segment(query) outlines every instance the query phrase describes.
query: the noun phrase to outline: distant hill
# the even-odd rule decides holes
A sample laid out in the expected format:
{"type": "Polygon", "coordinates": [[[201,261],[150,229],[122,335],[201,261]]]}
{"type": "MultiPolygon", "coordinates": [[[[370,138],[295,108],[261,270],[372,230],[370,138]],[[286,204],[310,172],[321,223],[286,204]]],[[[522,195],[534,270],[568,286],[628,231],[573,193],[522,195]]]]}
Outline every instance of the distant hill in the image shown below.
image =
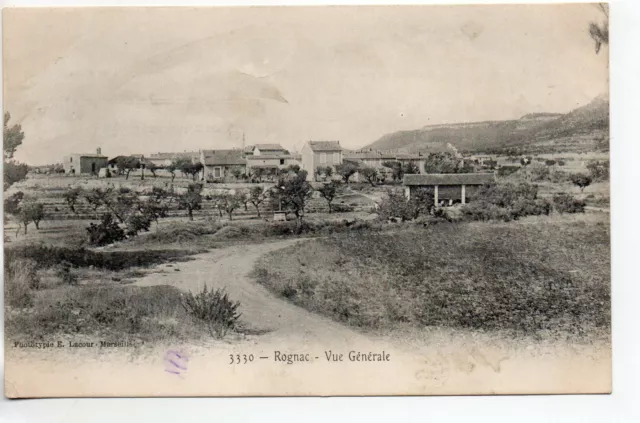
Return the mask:
{"type": "Polygon", "coordinates": [[[449,142],[460,151],[485,153],[515,151],[530,153],[539,153],[561,151],[590,151],[608,149],[609,113],[609,99],[604,96],[599,96],[586,105],[575,109],[566,114],[546,113],[533,113],[514,120],[495,121],[434,125],[429,125],[416,130],[400,131],[385,135],[361,150],[370,149],[384,151],[395,150],[403,152],[416,152],[447,151],[449,142]]]}

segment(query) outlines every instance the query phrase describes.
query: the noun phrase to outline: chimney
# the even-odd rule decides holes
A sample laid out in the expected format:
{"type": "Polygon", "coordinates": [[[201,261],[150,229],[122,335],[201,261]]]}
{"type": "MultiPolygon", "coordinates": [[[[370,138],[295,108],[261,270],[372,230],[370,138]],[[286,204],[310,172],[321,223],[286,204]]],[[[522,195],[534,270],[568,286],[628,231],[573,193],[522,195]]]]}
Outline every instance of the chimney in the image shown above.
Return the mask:
{"type": "Polygon", "coordinates": [[[99,146],[96,151],[97,151],[97,155],[101,155],[101,149],[99,146]]]}

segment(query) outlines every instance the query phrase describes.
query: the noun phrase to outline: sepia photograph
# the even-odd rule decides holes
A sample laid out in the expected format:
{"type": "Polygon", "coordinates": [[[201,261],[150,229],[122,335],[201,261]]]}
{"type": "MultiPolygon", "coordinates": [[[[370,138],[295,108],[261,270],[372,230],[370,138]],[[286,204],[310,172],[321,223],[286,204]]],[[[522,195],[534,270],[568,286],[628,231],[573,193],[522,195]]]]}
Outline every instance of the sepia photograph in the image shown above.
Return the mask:
{"type": "Polygon", "coordinates": [[[3,108],[4,327],[5,395],[10,398],[71,397],[174,397],[606,394],[612,391],[609,85],[609,8],[605,3],[566,4],[373,6],[4,8],[2,15],[3,108]]]}

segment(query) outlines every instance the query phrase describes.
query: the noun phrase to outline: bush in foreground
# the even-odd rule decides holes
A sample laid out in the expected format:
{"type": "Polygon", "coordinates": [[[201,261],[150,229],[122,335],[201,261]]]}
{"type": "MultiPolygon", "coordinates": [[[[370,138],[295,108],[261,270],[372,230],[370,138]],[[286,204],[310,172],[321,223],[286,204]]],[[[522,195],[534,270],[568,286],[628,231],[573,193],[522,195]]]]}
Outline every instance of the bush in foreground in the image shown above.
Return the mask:
{"type": "Polygon", "coordinates": [[[191,252],[183,250],[150,250],[104,251],[94,251],[81,248],[69,248],[50,246],[39,244],[30,244],[5,249],[5,263],[12,263],[16,261],[25,259],[34,261],[40,269],[56,267],[65,262],[74,268],[87,267],[117,271],[135,267],[145,267],[170,261],[185,261],[191,252]]]}
{"type": "Polygon", "coordinates": [[[553,195],[553,201],[555,209],[558,213],[584,213],[586,203],[582,200],[577,199],[571,195],[567,193],[561,193],[553,195]]]}
{"type": "Polygon", "coordinates": [[[72,334],[77,337],[87,336],[94,337],[99,334],[101,340],[141,340],[149,342],[168,339],[181,340],[200,337],[204,334],[194,323],[193,318],[185,312],[181,304],[181,291],[175,287],[165,286],[139,287],[135,286],[99,287],[84,287],[80,286],[48,291],[45,295],[39,291],[31,312],[7,315],[5,332],[13,338],[23,337],[30,339],[48,338],[57,334],[72,334]]]}
{"type": "Polygon", "coordinates": [[[88,233],[88,240],[91,245],[102,246],[124,240],[126,236],[125,232],[113,218],[112,214],[108,213],[103,215],[100,223],[98,224],[91,223],[86,229],[88,233]]]}
{"type": "Polygon", "coordinates": [[[240,317],[238,310],[240,303],[230,300],[227,293],[220,289],[215,290],[209,290],[205,284],[202,291],[195,295],[190,292],[186,294],[182,297],[182,304],[187,313],[206,324],[211,335],[220,338],[224,337],[229,330],[233,330],[236,326],[240,317]]]}
{"type": "Polygon", "coordinates": [[[40,280],[37,274],[37,264],[34,260],[26,259],[17,259],[19,260],[5,261],[5,273],[4,277],[5,285],[5,300],[8,305],[18,308],[25,308],[33,305],[33,295],[32,290],[37,290],[40,285],[40,280]]]}
{"type": "Polygon", "coordinates": [[[516,184],[508,183],[494,185],[482,187],[474,196],[469,204],[463,206],[461,209],[463,216],[469,220],[491,221],[490,220],[509,222],[526,216],[549,215],[552,209],[551,205],[547,199],[538,198],[538,186],[525,183],[516,184]]]}

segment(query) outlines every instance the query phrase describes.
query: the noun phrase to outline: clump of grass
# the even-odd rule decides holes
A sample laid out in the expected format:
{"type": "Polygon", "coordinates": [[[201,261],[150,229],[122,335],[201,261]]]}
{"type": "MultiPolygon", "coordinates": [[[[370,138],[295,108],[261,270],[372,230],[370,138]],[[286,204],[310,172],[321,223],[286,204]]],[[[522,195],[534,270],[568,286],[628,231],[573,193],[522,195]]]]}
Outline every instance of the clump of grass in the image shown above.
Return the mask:
{"type": "Polygon", "coordinates": [[[158,230],[133,239],[131,243],[138,244],[156,244],[163,245],[173,243],[190,243],[202,236],[214,234],[226,225],[213,221],[205,221],[203,222],[176,222],[160,228],[158,230]]]}
{"type": "Polygon", "coordinates": [[[240,303],[230,300],[228,294],[222,289],[210,290],[205,285],[202,291],[195,295],[190,292],[182,297],[182,304],[185,310],[191,315],[197,319],[205,323],[211,335],[220,338],[224,337],[228,331],[234,329],[240,317],[238,310],[240,303]]]}
{"type": "Polygon", "coordinates": [[[119,286],[104,288],[78,286],[48,291],[46,295],[40,295],[36,299],[32,312],[8,315],[6,322],[6,331],[13,337],[27,337],[33,339],[39,339],[57,334],[74,334],[94,336],[98,334],[103,339],[112,339],[119,340],[132,338],[150,342],[165,340],[182,340],[201,337],[204,333],[189,314],[185,312],[181,302],[181,291],[174,287],[168,286],[139,287],[133,286],[119,286]]]}
{"type": "Polygon", "coordinates": [[[67,263],[71,266],[76,268],[92,266],[96,268],[110,270],[121,270],[133,267],[145,267],[170,261],[186,260],[190,252],[182,250],[138,250],[116,251],[95,251],[82,248],[70,248],[50,246],[39,244],[29,244],[5,249],[5,262],[11,262],[22,259],[37,261],[39,268],[48,268],[55,267],[62,263],[67,263]]]}
{"type": "Polygon", "coordinates": [[[301,306],[354,326],[369,328],[392,327],[399,324],[510,331],[525,334],[559,332],[579,335],[610,327],[609,233],[607,225],[565,224],[518,225],[502,223],[480,224],[476,223],[446,224],[399,233],[373,235],[364,232],[360,237],[337,236],[311,241],[271,253],[258,262],[254,275],[261,284],[301,306]]]}
{"type": "Polygon", "coordinates": [[[40,279],[37,273],[37,264],[34,260],[24,259],[9,261],[5,260],[5,272],[4,276],[5,284],[5,300],[9,306],[20,308],[25,308],[33,305],[33,295],[32,290],[37,290],[40,286],[40,279]]]}
{"type": "Polygon", "coordinates": [[[56,272],[56,276],[61,279],[62,282],[67,285],[76,285],[78,282],[78,276],[72,270],[72,266],[70,262],[63,261],[58,267],[56,272]]]}

